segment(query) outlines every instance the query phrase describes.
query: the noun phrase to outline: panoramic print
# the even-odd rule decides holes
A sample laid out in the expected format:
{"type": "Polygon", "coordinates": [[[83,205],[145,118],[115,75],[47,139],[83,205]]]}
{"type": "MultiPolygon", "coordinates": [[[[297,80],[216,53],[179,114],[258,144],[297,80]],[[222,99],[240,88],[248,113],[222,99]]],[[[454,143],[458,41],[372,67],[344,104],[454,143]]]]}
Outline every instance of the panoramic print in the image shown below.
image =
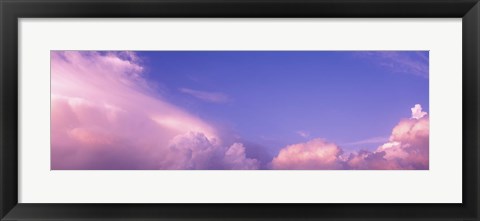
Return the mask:
{"type": "Polygon", "coordinates": [[[51,51],[51,170],[429,170],[429,51],[51,51]]]}

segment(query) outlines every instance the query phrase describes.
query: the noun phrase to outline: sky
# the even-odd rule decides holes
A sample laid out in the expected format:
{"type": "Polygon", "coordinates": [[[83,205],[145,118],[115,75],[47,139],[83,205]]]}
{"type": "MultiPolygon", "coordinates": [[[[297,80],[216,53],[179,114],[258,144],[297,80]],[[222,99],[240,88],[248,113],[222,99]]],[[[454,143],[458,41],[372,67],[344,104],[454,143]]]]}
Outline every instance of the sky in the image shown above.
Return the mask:
{"type": "Polygon", "coordinates": [[[429,101],[428,51],[141,51],[137,52],[75,51],[54,51],[51,58],[52,72],[52,169],[302,169],[428,169],[429,101]]]}

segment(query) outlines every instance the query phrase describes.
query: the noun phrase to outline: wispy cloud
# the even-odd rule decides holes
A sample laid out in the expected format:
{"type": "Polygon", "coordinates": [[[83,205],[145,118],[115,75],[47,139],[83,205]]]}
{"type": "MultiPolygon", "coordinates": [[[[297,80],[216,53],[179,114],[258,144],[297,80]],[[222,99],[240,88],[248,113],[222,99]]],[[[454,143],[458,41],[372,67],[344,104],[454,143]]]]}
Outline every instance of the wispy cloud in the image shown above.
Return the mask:
{"type": "Polygon", "coordinates": [[[217,92],[210,92],[197,90],[186,88],[180,88],[179,91],[186,94],[190,95],[196,98],[207,102],[216,103],[224,103],[228,101],[229,99],[227,95],[223,93],[217,92]]]}
{"type": "Polygon", "coordinates": [[[306,131],[298,131],[295,133],[304,138],[306,138],[310,136],[310,133],[306,131]]]}
{"type": "Polygon", "coordinates": [[[423,51],[372,51],[370,52],[357,52],[356,54],[362,57],[369,58],[375,63],[385,68],[394,73],[410,74],[426,78],[430,77],[429,76],[429,56],[427,52],[423,51]]]}
{"type": "Polygon", "coordinates": [[[347,146],[358,145],[372,144],[376,144],[383,143],[388,141],[389,137],[384,137],[378,136],[380,137],[374,137],[361,140],[347,143],[343,144],[343,145],[347,146]]]}

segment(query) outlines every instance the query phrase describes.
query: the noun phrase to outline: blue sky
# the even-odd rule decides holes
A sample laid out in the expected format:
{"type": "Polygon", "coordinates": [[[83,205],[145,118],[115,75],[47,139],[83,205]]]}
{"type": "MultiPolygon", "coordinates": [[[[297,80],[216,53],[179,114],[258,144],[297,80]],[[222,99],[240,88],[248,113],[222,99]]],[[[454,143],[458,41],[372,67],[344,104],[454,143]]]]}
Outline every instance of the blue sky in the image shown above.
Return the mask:
{"type": "Polygon", "coordinates": [[[373,150],[386,140],[399,119],[410,117],[410,108],[420,103],[424,111],[429,112],[428,51],[370,51],[362,52],[340,51],[152,51],[137,53],[146,68],[145,77],[150,84],[155,85],[157,96],[161,97],[221,129],[222,136],[231,141],[245,143],[247,155],[264,160],[271,159],[282,148],[288,145],[307,141],[314,138],[322,138],[338,144],[346,151],[353,151],[363,149],[373,150]]]}

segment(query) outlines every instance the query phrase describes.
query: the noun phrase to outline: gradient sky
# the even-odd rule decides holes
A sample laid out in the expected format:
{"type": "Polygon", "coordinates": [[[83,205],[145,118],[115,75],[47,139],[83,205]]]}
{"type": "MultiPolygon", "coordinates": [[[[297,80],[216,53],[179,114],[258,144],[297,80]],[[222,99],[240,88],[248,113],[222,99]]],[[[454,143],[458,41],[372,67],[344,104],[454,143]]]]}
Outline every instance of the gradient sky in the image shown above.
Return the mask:
{"type": "Polygon", "coordinates": [[[337,51],[233,51],[229,52],[181,51],[168,51],[164,52],[137,52],[144,59],[148,81],[158,83],[158,94],[171,102],[188,110],[203,119],[216,124],[245,142],[250,142],[267,150],[269,157],[273,157],[285,145],[301,142],[320,136],[341,145],[346,149],[373,149],[387,140],[394,125],[402,118],[410,115],[409,108],[415,104],[421,104],[424,111],[428,111],[428,51],[420,52],[359,52],[337,51]],[[218,101],[199,99],[184,89],[200,92],[215,93],[224,97],[218,101]]]}
{"type": "MultiPolygon", "coordinates": [[[[199,128],[211,127],[224,144],[240,143],[243,148],[237,148],[239,156],[245,152],[247,158],[258,160],[262,168],[267,168],[273,158],[289,145],[300,144],[319,146],[335,144],[335,155],[357,154],[363,150],[369,151],[371,158],[386,144],[396,145],[406,139],[402,133],[396,141],[394,128],[401,128],[403,124],[420,125],[420,119],[413,118],[414,105],[419,104],[418,113],[429,112],[428,51],[141,51],[137,52],[94,52],[90,53],[60,52],[52,54],[52,94],[59,99],[68,99],[69,108],[52,113],[52,166],[57,169],[74,168],[96,168],[80,166],[69,167],[66,162],[56,163],[56,158],[68,156],[74,158],[75,152],[73,141],[65,141],[60,136],[74,136],[92,146],[113,145],[124,132],[105,132],[110,125],[89,125],[84,120],[93,115],[81,112],[82,118],[75,110],[78,106],[77,99],[72,106],[72,98],[102,103],[111,102],[106,98],[117,93],[124,100],[131,99],[130,105],[121,101],[113,101],[107,105],[143,115],[142,104],[150,113],[165,107],[173,112],[177,111],[192,119],[199,128]],[[97,80],[92,79],[102,75],[109,75],[117,72],[127,74],[126,79],[120,77],[122,86],[110,86],[111,76],[97,80]],[[78,120],[69,125],[55,126],[67,112],[74,112],[78,120]],[[147,87],[149,92],[141,92],[141,97],[129,96],[138,92],[129,92],[130,88],[147,87]],[[85,85],[99,91],[98,97],[89,95],[85,85]],[[95,73],[89,80],[83,72],[95,73]],[[57,132],[64,127],[71,131],[57,132]],[[82,125],[71,129],[73,124],[82,125]],[[109,87],[113,88],[109,96],[109,87]]],[[[127,156],[107,156],[113,162],[118,162],[127,156]]],[[[100,161],[87,159],[79,161],[78,165],[100,161]]],[[[52,101],[52,108],[61,106],[52,101]]],[[[412,143],[418,142],[413,138],[407,138],[412,143]]],[[[97,168],[109,168],[103,164],[97,168]]],[[[404,162],[400,168],[407,167],[404,162]]],[[[428,137],[428,120],[426,128],[428,137]]],[[[84,158],[91,156],[85,153],[84,158]]],[[[228,153],[227,148],[222,154],[228,153]]]]}

